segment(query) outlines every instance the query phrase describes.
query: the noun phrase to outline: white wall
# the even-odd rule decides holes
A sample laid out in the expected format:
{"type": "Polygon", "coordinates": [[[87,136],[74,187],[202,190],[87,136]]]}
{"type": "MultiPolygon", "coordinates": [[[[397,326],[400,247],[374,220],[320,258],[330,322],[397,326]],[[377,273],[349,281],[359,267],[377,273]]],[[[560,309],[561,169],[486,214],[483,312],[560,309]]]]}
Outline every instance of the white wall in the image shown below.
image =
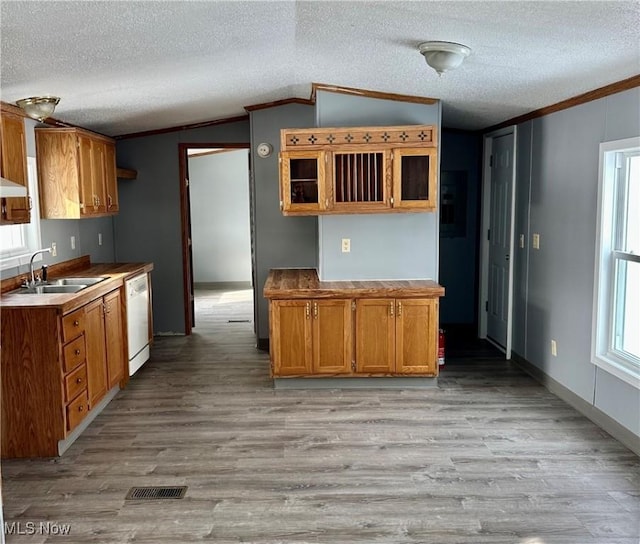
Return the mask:
{"type": "Polygon", "coordinates": [[[193,270],[195,283],[224,282],[251,282],[251,259],[248,149],[237,150],[189,158],[189,171],[191,206],[191,217],[193,248],[193,270]]]}

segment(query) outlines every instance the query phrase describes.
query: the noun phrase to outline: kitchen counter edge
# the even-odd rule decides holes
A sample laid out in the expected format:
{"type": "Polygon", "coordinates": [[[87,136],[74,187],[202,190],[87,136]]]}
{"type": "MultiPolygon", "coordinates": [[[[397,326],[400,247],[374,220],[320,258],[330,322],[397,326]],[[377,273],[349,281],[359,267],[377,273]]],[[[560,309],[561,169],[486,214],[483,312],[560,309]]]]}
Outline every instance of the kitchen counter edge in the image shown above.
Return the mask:
{"type": "Polygon", "coordinates": [[[337,298],[379,297],[383,298],[392,297],[442,297],[445,293],[445,288],[432,280],[393,280],[319,281],[316,269],[271,269],[263,289],[264,297],[271,300],[280,299],[337,298]]]}

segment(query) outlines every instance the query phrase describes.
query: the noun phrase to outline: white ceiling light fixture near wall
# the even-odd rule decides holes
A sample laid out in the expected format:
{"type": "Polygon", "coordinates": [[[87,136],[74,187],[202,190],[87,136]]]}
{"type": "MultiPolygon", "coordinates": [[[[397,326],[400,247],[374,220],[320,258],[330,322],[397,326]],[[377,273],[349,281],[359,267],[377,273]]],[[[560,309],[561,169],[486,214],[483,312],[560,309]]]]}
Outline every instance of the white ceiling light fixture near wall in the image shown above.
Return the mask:
{"type": "Polygon", "coordinates": [[[420,52],[425,58],[427,64],[435,70],[439,76],[448,71],[456,68],[461,65],[465,58],[471,53],[471,49],[467,46],[458,43],[442,41],[430,41],[419,44],[418,48],[420,52]]]}
{"type": "Polygon", "coordinates": [[[51,96],[47,95],[47,96],[24,98],[16,101],[16,105],[25,111],[28,116],[41,122],[52,115],[56,106],[60,102],[60,97],[51,96]]]}

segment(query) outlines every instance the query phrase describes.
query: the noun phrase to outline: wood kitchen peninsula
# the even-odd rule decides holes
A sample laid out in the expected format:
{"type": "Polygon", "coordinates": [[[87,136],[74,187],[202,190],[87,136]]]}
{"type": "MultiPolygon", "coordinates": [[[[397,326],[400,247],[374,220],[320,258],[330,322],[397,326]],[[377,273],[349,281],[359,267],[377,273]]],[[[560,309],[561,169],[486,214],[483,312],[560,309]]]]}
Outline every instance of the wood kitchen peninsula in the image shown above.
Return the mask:
{"type": "Polygon", "coordinates": [[[432,280],[346,281],[319,281],[316,269],[275,269],[270,271],[262,293],[269,301],[271,377],[275,378],[364,377],[436,377],[438,373],[437,353],[439,297],[444,296],[444,288],[432,280]]]}

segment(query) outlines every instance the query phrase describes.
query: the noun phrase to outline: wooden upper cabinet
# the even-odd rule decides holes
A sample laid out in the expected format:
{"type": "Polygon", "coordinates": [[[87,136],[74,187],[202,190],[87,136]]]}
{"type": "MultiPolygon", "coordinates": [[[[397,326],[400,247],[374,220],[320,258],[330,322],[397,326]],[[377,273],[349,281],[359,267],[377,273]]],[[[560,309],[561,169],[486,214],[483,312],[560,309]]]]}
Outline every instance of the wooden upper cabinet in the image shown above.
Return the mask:
{"type": "Polygon", "coordinates": [[[111,215],[119,211],[115,159],[115,142],[109,138],[76,128],[35,128],[40,196],[41,217],[46,219],[65,218],[78,218],[111,215]]]}
{"type": "Polygon", "coordinates": [[[414,148],[406,149],[393,149],[393,207],[398,209],[417,210],[430,210],[435,211],[437,207],[437,150],[433,148],[414,148]]]}
{"type": "Polygon", "coordinates": [[[303,214],[317,214],[320,210],[325,208],[327,201],[324,193],[325,185],[319,182],[325,178],[325,166],[326,158],[324,151],[293,151],[280,153],[281,209],[285,212],[303,214]]]}
{"type": "MultiPolygon", "coordinates": [[[[2,110],[0,126],[0,172],[1,176],[26,188],[28,194],[28,180],[26,158],[26,147],[24,121],[21,116],[2,110]]],[[[6,224],[29,223],[31,218],[31,201],[30,196],[24,197],[5,197],[1,199],[1,207],[0,224],[6,224]]]]}
{"type": "Polygon", "coordinates": [[[104,176],[106,207],[106,212],[110,214],[114,214],[119,212],[119,205],[117,179],[116,157],[115,146],[105,142],[104,145],[104,176]]]}
{"type": "Polygon", "coordinates": [[[302,215],[433,211],[437,209],[437,141],[435,127],[430,125],[410,125],[406,126],[299,129],[281,129],[281,169],[280,173],[281,207],[284,215],[302,215]]]}

